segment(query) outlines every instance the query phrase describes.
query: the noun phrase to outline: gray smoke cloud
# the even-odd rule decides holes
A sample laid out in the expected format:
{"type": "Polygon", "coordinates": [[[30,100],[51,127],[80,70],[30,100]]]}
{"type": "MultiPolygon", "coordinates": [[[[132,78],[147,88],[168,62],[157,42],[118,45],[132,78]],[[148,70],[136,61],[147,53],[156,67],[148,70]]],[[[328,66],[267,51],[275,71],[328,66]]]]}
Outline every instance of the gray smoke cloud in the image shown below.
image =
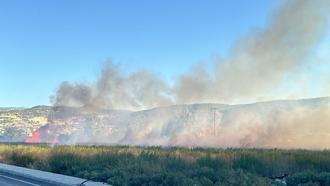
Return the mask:
{"type": "Polygon", "coordinates": [[[324,36],[327,28],[330,9],[330,1],[324,0],[315,1],[307,0],[296,0],[288,2],[277,11],[274,14],[268,25],[265,29],[253,32],[237,42],[228,58],[216,62],[215,75],[209,76],[202,72],[198,72],[186,75],[179,80],[177,99],[182,103],[204,101],[232,102],[238,99],[243,100],[271,91],[282,82],[283,82],[288,74],[293,73],[308,60],[314,48],[324,36]]]}
{"type": "Polygon", "coordinates": [[[156,75],[147,71],[139,71],[129,74],[125,73],[119,66],[112,63],[105,65],[100,76],[96,82],[89,85],[78,83],[74,84],[63,82],[52,99],[53,105],[74,106],[90,106],[104,108],[126,109],[137,110],[174,104],[182,104],[204,102],[218,102],[231,103],[239,101],[253,100],[256,96],[262,96],[271,92],[283,82],[287,76],[292,73],[308,61],[315,47],[325,35],[330,11],[330,0],[290,0],[274,13],[266,28],[252,32],[237,42],[231,51],[229,56],[221,60],[215,61],[214,71],[209,73],[203,65],[198,66],[188,73],[181,76],[173,86],[168,85],[156,75]]]}
{"type": "MultiPolygon", "coordinates": [[[[139,71],[127,74],[119,65],[109,62],[105,65],[96,81],[89,84],[62,82],[52,100],[55,106],[67,106],[85,108],[90,111],[101,109],[100,117],[86,115],[84,110],[82,119],[76,116],[68,119],[73,125],[62,125],[62,127],[72,127],[76,132],[68,136],[65,142],[73,144],[82,142],[139,145],[161,145],[235,147],[268,147],[291,148],[329,148],[330,132],[329,124],[330,120],[330,103],[329,98],[294,102],[276,102],[247,105],[230,105],[208,104],[180,106],[182,104],[213,102],[232,103],[253,101],[259,96],[270,95],[274,94],[275,90],[287,81],[288,76],[299,72],[299,68],[309,62],[313,56],[313,52],[328,30],[329,22],[330,0],[291,0],[285,2],[272,16],[265,28],[250,33],[236,43],[227,57],[214,61],[213,71],[209,71],[206,65],[198,65],[190,71],[180,76],[172,86],[168,84],[155,74],[148,71],[139,71]],[[155,107],[161,107],[156,109],[146,110],[155,107]],[[164,107],[162,106],[177,105],[177,106],[164,107]]],[[[57,121],[64,124],[69,121],[57,121]]]]}
{"type": "Polygon", "coordinates": [[[154,74],[147,71],[140,71],[129,74],[124,73],[119,66],[107,61],[100,75],[100,76],[95,83],[88,85],[79,83],[71,84],[67,82],[63,82],[58,89],[55,96],[51,98],[55,106],[86,107],[106,109],[116,109],[129,110],[142,109],[150,107],[155,107],[161,105],[169,105],[173,103],[168,85],[154,74]]]}

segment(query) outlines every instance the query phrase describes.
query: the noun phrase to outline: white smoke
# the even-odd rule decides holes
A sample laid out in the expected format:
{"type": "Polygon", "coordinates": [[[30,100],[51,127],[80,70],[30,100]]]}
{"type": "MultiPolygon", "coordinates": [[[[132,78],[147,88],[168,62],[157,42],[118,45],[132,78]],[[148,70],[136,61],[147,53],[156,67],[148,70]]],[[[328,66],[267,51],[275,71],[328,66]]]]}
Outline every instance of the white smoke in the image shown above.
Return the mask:
{"type": "Polygon", "coordinates": [[[88,143],[134,145],[188,146],[227,147],[297,148],[320,149],[326,148],[330,148],[329,139],[330,141],[330,98],[320,98],[317,99],[263,102],[254,104],[242,105],[200,104],[163,107],[154,109],[134,112],[120,111],[111,111],[106,114],[100,114],[92,116],[97,119],[82,119],[87,116],[81,116],[79,125],[75,126],[71,126],[74,122],[65,126],[77,128],[66,139],[64,143],[71,144],[88,143]]]}

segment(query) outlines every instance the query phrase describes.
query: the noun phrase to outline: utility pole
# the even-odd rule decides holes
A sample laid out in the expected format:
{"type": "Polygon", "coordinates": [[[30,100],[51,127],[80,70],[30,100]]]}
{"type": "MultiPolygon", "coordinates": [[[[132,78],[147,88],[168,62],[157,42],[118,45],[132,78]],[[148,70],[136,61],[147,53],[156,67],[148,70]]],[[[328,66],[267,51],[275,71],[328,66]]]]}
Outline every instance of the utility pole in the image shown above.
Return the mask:
{"type": "Polygon", "coordinates": [[[211,109],[213,112],[213,133],[215,137],[216,135],[216,114],[217,108],[211,108],[211,109]]]}
{"type": "Polygon", "coordinates": [[[53,122],[54,118],[54,112],[53,108],[52,108],[49,113],[49,114],[47,119],[49,120],[46,122],[50,123],[48,122],[53,122]]]}

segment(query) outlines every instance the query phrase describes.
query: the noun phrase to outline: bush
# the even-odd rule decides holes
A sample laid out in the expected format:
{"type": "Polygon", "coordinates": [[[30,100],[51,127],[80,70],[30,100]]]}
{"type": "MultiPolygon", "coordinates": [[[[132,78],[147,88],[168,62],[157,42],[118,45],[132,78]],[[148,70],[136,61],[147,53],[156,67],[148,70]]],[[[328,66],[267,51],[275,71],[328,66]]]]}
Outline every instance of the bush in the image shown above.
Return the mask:
{"type": "Polygon", "coordinates": [[[37,159],[33,154],[22,152],[17,151],[13,151],[10,155],[9,153],[8,161],[13,164],[18,166],[27,167],[31,167],[31,166],[37,159]]]}
{"type": "Polygon", "coordinates": [[[291,186],[300,185],[317,185],[326,186],[330,185],[330,173],[324,172],[320,173],[306,172],[300,172],[302,173],[297,173],[292,175],[287,178],[287,181],[288,185],[293,185],[291,186]]]}

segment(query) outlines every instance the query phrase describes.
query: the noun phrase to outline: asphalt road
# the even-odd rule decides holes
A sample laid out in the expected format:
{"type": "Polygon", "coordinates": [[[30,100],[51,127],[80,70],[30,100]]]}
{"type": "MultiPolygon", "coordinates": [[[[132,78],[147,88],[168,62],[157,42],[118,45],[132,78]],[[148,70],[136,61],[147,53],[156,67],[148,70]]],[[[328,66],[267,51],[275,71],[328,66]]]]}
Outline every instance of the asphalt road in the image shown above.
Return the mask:
{"type": "Polygon", "coordinates": [[[0,185],[3,186],[57,186],[47,183],[30,179],[18,176],[0,172],[0,185]]]}

